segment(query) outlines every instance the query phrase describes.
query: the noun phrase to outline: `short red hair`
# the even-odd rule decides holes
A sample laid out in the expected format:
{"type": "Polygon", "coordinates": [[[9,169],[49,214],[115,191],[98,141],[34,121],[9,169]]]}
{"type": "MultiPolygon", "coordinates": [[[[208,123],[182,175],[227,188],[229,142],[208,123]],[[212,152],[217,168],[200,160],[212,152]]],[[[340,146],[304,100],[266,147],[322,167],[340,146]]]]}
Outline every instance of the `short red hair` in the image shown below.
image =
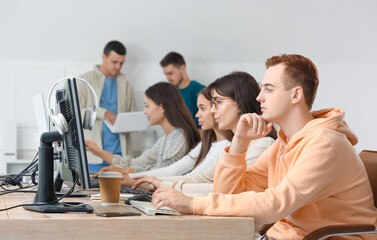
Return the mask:
{"type": "Polygon", "coordinates": [[[278,56],[274,56],[268,59],[265,64],[267,69],[271,67],[282,63],[285,67],[283,78],[285,87],[286,89],[290,89],[296,86],[302,86],[304,93],[304,97],[306,105],[311,109],[314,101],[319,83],[318,74],[317,68],[311,60],[303,56],[294,54],[285,54],[278,56]]]}

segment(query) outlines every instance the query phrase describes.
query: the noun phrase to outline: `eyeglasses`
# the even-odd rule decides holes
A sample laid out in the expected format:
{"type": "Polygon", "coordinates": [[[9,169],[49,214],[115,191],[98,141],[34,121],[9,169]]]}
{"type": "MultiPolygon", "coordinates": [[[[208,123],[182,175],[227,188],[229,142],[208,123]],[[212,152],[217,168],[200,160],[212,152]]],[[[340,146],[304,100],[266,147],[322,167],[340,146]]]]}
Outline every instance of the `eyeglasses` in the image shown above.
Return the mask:
{"type": "Polygon", "coordinates": [[[217,110],[221,105],[223,101],[229,100],[233,100],[229,97],[222,97],[224,98],[218,97],[214,97],[216,98],[212,98],[212,100],[210,102],[211,109],[213,107],[217,110]]]}

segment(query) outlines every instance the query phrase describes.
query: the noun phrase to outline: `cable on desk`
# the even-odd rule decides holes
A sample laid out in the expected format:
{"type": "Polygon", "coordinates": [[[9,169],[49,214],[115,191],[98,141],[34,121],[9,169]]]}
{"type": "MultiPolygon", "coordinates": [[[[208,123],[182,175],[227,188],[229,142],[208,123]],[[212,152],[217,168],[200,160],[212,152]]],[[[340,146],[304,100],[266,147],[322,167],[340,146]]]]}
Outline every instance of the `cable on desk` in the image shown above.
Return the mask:
{"type": "Polygon", "coordinates": [[[6,190],[2,192],[0,192],[0,196],[11,193],[19,192],[26,193],[36,193],[36,191],[34,190],[22,190],[25,189],[34,187],[37,185],[27,185],[29,186],[25,186],[21,188],[10,190],[6,190]]]}
{"type": "Polygon", "coordinates": [[[81,202],[78,204],[71,204],[63,202],[63,203],[65,206],[74,207],[80,207],[91,203],[93,202],[81,202]]]}
{"type": "MultiPolygon", "coordinates": [[[[17,205],[10,207],[2,209],[0,209],[0,211],[6,211],[14,208],[26,206],[37,206],[48,205],[53,204],[59,202],[59,201],[67,196],[73,192],[76,184],[77,184],[78,180],[78,178],[77,173],[75,179],[75,180],[70,190],[61,197],[56,200],[53,201],[48,203],[41,203],[23,204],[17,205]]],[[[75,206],[78,206],[78,208],[80,204],[79,204],[75,206]]]]}
{"type": "Polygon", "coordinates": [[[35,180],[36,176],[36,173],[38,169],[38,160],[37,155],[38,157],[38,152],[37,152],[30,164],[18,174],[11,174],[0,176],[0,182],[1,180],[0,187],[5,191],[10,191],[4,187],[14,186],[18,186],[20,189],[25,187],[22,184],[22,177],[27,176],[31,176],[32,182],[34,185],[38,185],[37,184],[35,180]]]}

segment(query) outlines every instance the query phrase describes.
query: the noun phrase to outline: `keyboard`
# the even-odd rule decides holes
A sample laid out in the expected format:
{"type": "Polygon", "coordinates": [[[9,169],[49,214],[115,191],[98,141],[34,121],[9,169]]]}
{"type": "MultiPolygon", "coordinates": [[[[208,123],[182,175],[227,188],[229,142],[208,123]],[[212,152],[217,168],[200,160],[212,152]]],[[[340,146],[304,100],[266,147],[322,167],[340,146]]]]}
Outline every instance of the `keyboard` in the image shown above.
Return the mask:
{"type": "Polygon", "coordinates": [[[99,179],[97,178],[92,178],[91,176],[90,181],[90,188],[99,188],[99,179]]]}
{"type": "Polygon", "coordinates": [[[160,209],[156,210],[152,202],[139,201],[131,200],[130,202],[132,206],[148,215],[162,215],[160,214],[167,215],[181,215],[181,213],[174,210],[168,207],[161,207],[160,209]]]}
{"type": "MultiPolygon", "coordinates": [[[[152,192],[150,192],[142,188],[131,189],[130,187],[121,186],[121,188],[120,192],[123,193],[138,194],[143,194],[152,195],[152,192]]],[[[99,179],[97,178],[90,178],[90,188],[99,188],[99,179]]]]}
{"type": "Polygon", "coordinates": [[[122,186],[121,185],[121,189],[120,192],[123,193],[128,193],[136,195],[141,194],[152,195],[152,192],[149,191],[142,188],[131,189],[130,187],[122,186]]]}

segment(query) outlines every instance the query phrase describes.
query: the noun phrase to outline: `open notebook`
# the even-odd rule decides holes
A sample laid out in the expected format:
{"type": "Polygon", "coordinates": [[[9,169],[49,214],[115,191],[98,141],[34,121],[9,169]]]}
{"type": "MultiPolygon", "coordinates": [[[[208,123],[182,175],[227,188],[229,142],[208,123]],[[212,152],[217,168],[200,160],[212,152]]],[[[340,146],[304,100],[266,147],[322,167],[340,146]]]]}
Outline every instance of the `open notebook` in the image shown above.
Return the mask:
{"type": "Polygon", "coordinates": [[[131,200],[130,202],[132,206],[133,206],[137,209],[147,214],[148,215],[157,215],[161,214],[166,215],[181,215],[181,213],[174,210],[168,207],[163,207],[157,210],[155,208],[153,204],[154,203],[148,202],[131,200]]]}

